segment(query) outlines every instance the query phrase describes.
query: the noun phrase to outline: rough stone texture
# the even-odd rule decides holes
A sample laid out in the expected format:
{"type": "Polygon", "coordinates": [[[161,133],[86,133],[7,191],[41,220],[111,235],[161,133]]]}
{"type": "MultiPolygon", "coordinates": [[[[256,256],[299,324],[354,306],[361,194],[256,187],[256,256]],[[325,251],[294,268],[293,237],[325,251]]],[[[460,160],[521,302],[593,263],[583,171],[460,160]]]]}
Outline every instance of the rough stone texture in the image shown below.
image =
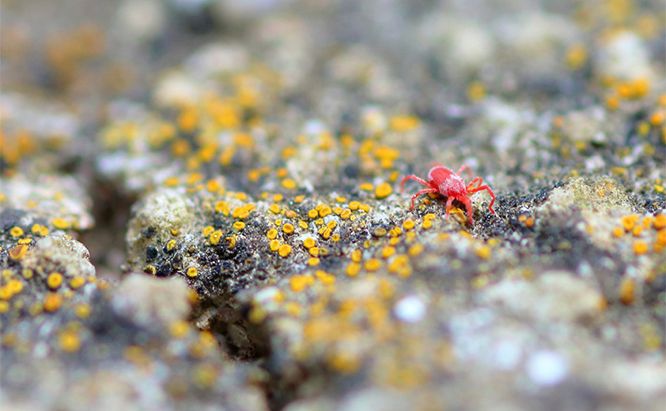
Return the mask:
{"type": "Polygon", "coordinates": [[[660,410],[666,398],[666,59],[660,1],[594,1],[590,2],[333,0],[321,1],[104,1],[21,2],[8,0],[0,6],[0,83],[0,253],[1,407],[11,409],[175,409],[286,410],[445,409],[660,410]],[[467,165],[460,178],[476,187],[486,183],[497,196],[494,204],[485,190],[472,195],[472,217],[457,200],[447,211],[445,195],[421,195],[410,208],[411,196],[423,187],[413,180],[400,187],[404,175],[425,177],[436,162],[454,170],[467,165]]]}

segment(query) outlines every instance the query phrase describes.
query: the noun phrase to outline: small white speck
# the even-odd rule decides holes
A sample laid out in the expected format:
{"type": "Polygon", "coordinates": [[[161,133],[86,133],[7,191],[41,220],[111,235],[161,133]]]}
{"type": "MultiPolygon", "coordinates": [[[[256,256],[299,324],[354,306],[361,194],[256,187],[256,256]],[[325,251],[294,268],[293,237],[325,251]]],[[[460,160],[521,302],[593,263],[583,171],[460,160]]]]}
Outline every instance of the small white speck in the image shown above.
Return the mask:
{"type": "Polygon", "coordinates": [[[521,351],[520,347],[516,344],[512,342],[508,341],[501,341],[495,348],[495,354],[494,358],[495,362],[495,366],[500,369],[506,370],[510,370],[515,368],[519,361],[521,356],[521,351]]]}
{"type": "Polygon", "coordinates": [[[420,321],[424,316],[426,312],[426,307],[422,300],[416,296],[409,296],[398,301],[394,308],[394,314],[400,321],[412,323],[420,321]]]}
{"type": "Polygon", "coordinates": [[[275,296],[280,292],[276,287],[267,287],[260,291],[255,294],[254,299],[258,304],[262,305],[274,300],[275,296]]]}
{"type": "Polygon", "coordinates": [[[310,135],[316,135],[320,134],[325,131],[326,131],[326,128],[322,122],[318,120],[310,120],[305,124],[304,129],[305,134],[310,135]]]}
{"type": "Polygon", "coordinates": [[[564,380],[568,372],[568,365],[566,359],[558,353],[553,351],[540,351],[531,355],[526,366],[526,371],[530,379],[538,385],[549,386],[555,385],[564,380]]]}

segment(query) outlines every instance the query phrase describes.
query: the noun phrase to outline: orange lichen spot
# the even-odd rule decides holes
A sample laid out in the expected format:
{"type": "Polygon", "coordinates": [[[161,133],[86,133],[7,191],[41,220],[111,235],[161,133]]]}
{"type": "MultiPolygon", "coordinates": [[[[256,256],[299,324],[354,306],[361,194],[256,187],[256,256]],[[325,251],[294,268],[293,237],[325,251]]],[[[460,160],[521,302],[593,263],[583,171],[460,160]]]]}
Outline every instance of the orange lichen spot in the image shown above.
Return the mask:
{"type": "Polygon", "coordinates": [[[45,311],[49,312],[53,312],[58,310],[62,304],[62,300],[61,296],[55,293],[48,293],[45,297],[43,303],[43,307],[45,311]]]}
{"type": "Polygon", "coordinates": [[[80,347],[81,343],[80,338],[77,332],[73,330],[65,330],[59,334],[58,340],[59,346],[62,351],[70,353],[78,351],[80,347]]]}
{"type": "Polygon", "coordinates": [[[24,231],[21,227],[15,226],[11,228],[9,232],[10,234],[13,238],[17,238],[22,236],[24,235],[24,231]]]}
{"type": "Polygon", "coordinates": [[[319,247],[313,247],[308,250],[309,254],[313,257],[318,257],[320,252],[320,251],[319,247]]]}
{"type": "Polygon", "coordinates": [[[173,321],[169,326],[169,331],[171,335],[175,338],[182,338],[188,334],[189,330],[189,324],[185,321],[173,321]]]}
{"type": "Polygon", "coordinates": [[[240,220],[248,218],[250,214],[256,207],[254,204],[250,203],[239,207],[237,207],[233,210],[231,214],[233,218],[242,219],[240,220]]]}
{"type": "Polygon", "coordinates": [[[388,234],[389,234],[390,237],[398,237],[402,235],[402,233],[403,233],[401,228],[396,226],[391,229],[388,234]]]}
{"type": "Polygon", "coordinates": [[[484,99],[486,95],[486,89],[482,82],[476,81],[473,82],[468,85],[466,93],[469,100],[473,102],[477,102],[484,99]]]}
{"type": "Polygon", "coordinates": [[[637,99],[645,96],[649,93],[650,89],[650,81],[646,78],[640,78],[633,81],[631,85],[632,87],[632,93],[631,97],[637,99]]]}
{"type": "Polygon", "coordinates": [[[27,268],[22,270],[22,277],[28,280],[32,278],[34,274],[33,271],[34,270],[28,269],[27,268]]]}
{"type": "Polygon", "coordinates": [[[392,192],[393,191],[391,185],[387,183],[381,183],[376,187],[375,192],[375,197],[378,199],[383,199],[389,196],[392,192]]]}
{"type": "Polygon", "coordinates": [[[416,244],[415,244],[408,249],[408,254],[411,256],[417,256],[423,252],[424,248],[424,247],[422,244],[418,243],[416,244]]]}
{"type": "Polygon", "coordinates": [[[164,180],[164,185],[168,187],[175,187],[179,185],[180,183],[180,179],[181,178],[173,176],[175,177],[170,177],[164,180]]]}
{"type": "Polygon", "coordinates": [[[3,269],[1,273],[2,277],[2,279],[6,281],[10,279],[14,276],[14,272],[12,270],[8,269],[3,269]]]}
{"type": "Polygon", "coordinates": [[[20,244],[19,244],[10,249],[8,253],[10,259],[17,261],[22,259],[26,254],[28,250],[28,245],[20,244]]]}
{"type": "Polygon", "coordinates": [[[76,305],[74,308],[74,312],[77,317],[83,319],[88,318],[90,314],[91,310],[91,309],[89,305],[84,303],[83,303],[76,305]]]}
{"type": "Polygon", "coordinates": [[[276,171],[276,173],[277,177],[282,178],[286,177],[288,175],[288,171],[287,169],[283,167],[284,168],[278,168],[276,171]]]}
{"type": "Polygon", "coordinates": [[[318,218],[318,211],[316,209],[312,209],[308,211],[308,217],[312,219],[314,219],[318,218]]]}
{"type": "Polygon", "coordinates": [[[227,216],[229,215],[230,211],[228,203],[225,201],[217,201],[214,207],[215,211],[224,215],[227,216]]]}
{"type": "Polygon", "coordinates": [[[261,176],[261,174],[262,174],[260,169],[252,169],[247,172],[247,178],[252,182],[257,182],[261,176]]]}
{"type": "Polygon", "coordinates": [[[656,239],[656,245],[662,247],[666,246],[666,230],[661,229],[657,234],[656,239]]]}
{"type": "Polygon", "coordinates": [[[401,132],[406,132],[412,130],[416,128],[420,125],[420,121],[417,116],[407,115],[399,115],[393,116],[390,120],[390,126],[394,131],[401,132]]]}
{"type": "Polygon", "coordinates": [[[85,280],[83,277],[79,276],[74,276],[69,282],[69,286],[73,289],[77,289],[81,287],[85,284],[85,280]]]}
{"type": "Polygon", "coordinates": [[[352,277],[354,277],[358,275],[361,269],[361,265],[358,263],[353,262],[349,264],[348,264],[345,271],[347,276],[352,277]]]}
{"type": "Polygon", "coordinates": [[[392,256],[396,253],[396,249],[394,247],[390,246],[386,246],[381,250],[381,254],[382,258],[387,259],[392,256]]]}
{"type": "Polygon", "coordinates": [[[289,281],[291,289],[295,292],[301,292],[306,288],[314,284],[314,278],[310,275],[296,275],[291,277],[289,281]]]}
{"type": "Polygon", "coordinates": [[[587,60],[588,54],[586,48],[581,44],[575,44],[567,50],[566,56],[565,58],[567,66],[572,70],[578,70],[584,66],[587,60]]]}
{"type": "Polygon", "coordinates": [[[48,287],[52,289],[56,289],[59,288],[63,281],[63,276],[61,273],[57,272],[52,272],[47,278],[47,283],[48,287]]]}
{"type": "Polygon", "coordinates": [[[198,114],[194,108],[189,107],[183,110],[182,110],[177,119],[177,123],[180,129],[187,132],[192,132],[196,127],[199,120],[198,118],[198,114]]]}
{"type": "Polygon", "coordinates": [[[346,220],[350,218],[352,214],[352,211],[349,209],[343,209],[340,214],[340,217],[344,220],[346,220]]]}
{"type": "Polygon", "coordinates": [[[0,300],[10,300],[14,295],[18,294],[22,291],[23,287],[23,283],[19,280],[10,280],[5,286],[0,288],[0,300]]]}
{"type": "Polygon", "coordinates": [[[486,245],[482,245],[482,246],[475,248],[475,254],[480,258],[484,260],[488,260],[490,258],[491,254],[491,249],[490,247],[486,245]]]}
{"type": "Polygon", "coordinates": [[[631,214],[633,215],[627,215],[622,217],[621,220],[622,225],[626,231],[631,231],[639,220],[639,216],[635,214],[631,214]]]}
{"type": "Polygon", "coordinates": [[[8,287],[4,286],[2,287],[0,287],[0,300],[7,300],[11,299],[12,295],[12,293],[10,289],[8,287]]]}
{"type": "Polygon", "coordinates": [[[269,211],[274,214],[278,214],[279,213],[281,209],[279,205],[274,203],[269,206],[269,211]]]}
{"type": "Polygon", "coordinates": [[[431,221],[436,219],[436,214],[432,213],[428,213],[424,215],[423,218],[424,221],[431,221]]]}
{"type": "Polygon", "coordinates": [[[519,216],[518,220],[525,226],[529,228],[533,227],[534,223],[534,217],[528,215],[524,215],[519,216]]]}
{"type": "Polygon", "coordinates": [[[318,270],[315,272],[315,276],[322,284],[327,285],[332,285],[336,282],[335,276],[322,270],[318,270]]]}
{"type": "Polygon", "coordinates": [[[292,190],[296,188],[296,183],[293,179],[287,178],[286,178],[282,180],[281,184],[283,188],[290,190],[292,190]]]}
{"type": "Polygon", "coordinates": [[[382,264],[381,260],[373,258],[370,258],[372,259],[368,259],[365,263],[364,266],[366,270],[372,272],[378,270],[382,265],[382,264]]]}
{"type": "Polygon", "coordinates": [[[359,189],[369,192],[373,190],[374,188],[373,184],[371,183],[363,183],[359,185],[359,189]]]}
{"type": "Polygon", "coordinates": [[[55,218],[50,221],[55,228],[63,230],[70,228],[71,225],[70,222],[65,219],[61,218],[55,218]]]}
{"type": "Polygon", "coordinates": [[[318,213],[319,217],[323,218],[331,214],[333,212],[332,211],[331,207],[325,204],[318,204],[315,208],[315,209],[318,213]]]}
{"type": "Polygon", "coordinates": [[[647,217],[644,217],[641,223],[642,228],[647,229],[649,229],[652,225],[654,221],[654,218],[650,216],[645,216],[647,217]]]}
{"type": "Polygon", "coordinates": [[[653,221],[653,227],[657,230],[661,230],[665,228],[666,228],[666,214],[660,214],[656,216],[655,217],[653,221]]]}
{"type": "Polygon", "coordinates": [[[279,248],[278,250],[278,254],[283,258],[289,256],[292,250],[292,248],[290,245],[286,244],[282,244],[279,248]]]}
{"type": "Polygon", "coordinates": [[[647,253],[648,251],[648,244],[644,241],[635,241],[633,245],[633,250],[636,255],[642,255],[647,253]]]}
{"type": "Polygon", "coordinates": [[[327,360],[327,364],[334,370],[342,374],[352,374],[357,371],[360,367],[361,363],[357,356],[346,353],[336,352],[328,356],[327,360]]]}
{"type": "Polygon", "coordinates": [[[298,204],[302,203],[305,199],[305,196],[303,195],[299,195],[294,197],[294,202],[298,204]]]}
{"type": "Polygon", "coordinates": [[[209,226],[204,227],[202,230],[202,235],[205,237],[207,237],[211,235],[215,230],[215,228],[214,227],[209,225],[209,226]]]}
{"type": "Polygon", "coordinates": [[[666,118],[666,112],[662,111],[663,110],[658,110],[653,113],[650,117],[649,122],[654,126],[659,126],[665,122],[666,118]]]}
{"type": "Polygon", "coordinates": [[[605,101],[606,108],[612,111],[613,111],[617,110],[620,106],[620,99],[615,95],[611,95],[606,98],[605,101]]]}
{"type": "Polygon", "coordinates": [[[10,307],[10,304],[6,301],[0,301],[0,314],[3,314],[8,312],[10,307]]]}
{"type": "Polygon", "coordinates": [[[31,231],[33,235],[36,235],[44,237],[44,236],[48,235],[49,232],[48,227],[39,224],[35,224],[31,227],[31,231]]]}
{"type": "Polygon", "coordinates": [[[315,266],[319,265],[320,261],[320,259],[316,257],[312,257],[308,259],[308,265],[311,266],[315,266]]]}
{"type": "Polygon", "coordinates": [[[274,239],[269,242],[269,249],[274,252],[278,251],[278,250],[280,247],[280,243],[278,240],[274,239]]]}
{"type": "Polygon", "coordinates": [[[635,298],[635,280],[626,276],[622,281],[620,285],[619,292],[619,297],[621,302],[626,305],[629,305],[633,303],[635,298]]]}
{"type": "Polygon", "coordinates": [[[173,250],[176,247],[177,243],[175,239],[172,239],[168,241],[165,247],[167,252],[169,252],[173,250]]]}
{"type": "Polygon", "coordinates": [[[414,228],[415,227],[415,223],[413,220],[409,219],[408,219],[404,221],[402,225],[405,230],[410,230],[414,228]]]}
{"type": "Polygon", "coordinates": [[[303,240],[303,245],[306,249],[310,249],[315,246],[316,242],[314,238],[310,237],[308,237],[303,240]]]}
{"type": "Polygon", "coordinates": [[[621,227],[615,227],[612,231],[613,236],[617,238],[618,238],[622,237],[625,233],[625,230],[621,227]]]}
{"type": "Polygon", "coordinates": [[[295,228],[292,224],[288,223],[285,223],[282,227],[283,232],[286,234],[291,234],[294,232],[295,228]]]}
{"type": "Polygon", "coordinates": [[[233,226],[234,230],[238,231],[242,231],[245,227],[247,225],[243,222],[241,221],[237,221],[233,223],[233,226]]]}
{"type": "Polygon", "coordinates": [[[268,239],[273,240],[277,238],[278,232],[276,229],[272,228],[267,231],[266,235],[268,239]]]}
{"type": "Polygon", "coordinates": [[[193,267],[189,267],[186,272],[187,277],[193,278],[198,276],[198,271],[196,267],[192,266],[193,267]]]}
{"type": "Polygon", "coordinates": [[[359,201],[351,201],[349,204],[349,209],[353,211],[355,211],[359,209],[361,204],[360,203],[359,201]]]}
{"type": "Polygon", "coordinates": [[[397,274],[401,277],[405,278],[411,275],[411,268],[409,265],[409,258],[405,255],[399,255],[392,259],[388,266],[389,272],[397,274]]]}
{"type": "Polygon", "coordinates": [[[211,179],[207,181],[206,186],[206,190],[209,192],[214,193],[218,193],[223,189],[222,185],[219,180],[211,179]]]}
{"type": "Polygon", "coordinates": [[[220,230],[216,230],[212,232],[209,237],[209,243],[212,245],[218,245],[223,234],[224,233],[220,230]]]}
{"type": "Polygon", "coordinates": [[[299,316],[302,312],[302,307],[297,303],[292,301],[285,304],[285,309],[287,313],[291,316],[295,317],[299,316]]]}

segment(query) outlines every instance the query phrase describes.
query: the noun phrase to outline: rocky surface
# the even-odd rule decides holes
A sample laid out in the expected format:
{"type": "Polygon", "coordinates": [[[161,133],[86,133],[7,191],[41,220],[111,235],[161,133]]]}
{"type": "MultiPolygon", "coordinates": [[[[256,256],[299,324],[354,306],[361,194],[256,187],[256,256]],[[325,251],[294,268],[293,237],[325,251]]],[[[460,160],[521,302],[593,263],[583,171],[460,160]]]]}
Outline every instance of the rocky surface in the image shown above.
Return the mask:
{"type": "Polygon", "coordinates": [[[125,1],[116,3],[69,0],[62,3],[5,1],[0,28],[0,331],[0,407],[10,409],[92,409],[357,410],[450,409],[659,410],[666,399],[666,42],[659,1],[530,2],[266,1],[125,1]],[[431,193],[410,201],[421,185],[401,180],[410,173],[425,178],[434,164],[469,168],[459,176],[473,188],[487,183],[497,199],[482,191],[471,196],[472,214],[457,200],[447,213],[445,196],[431,193]]]}

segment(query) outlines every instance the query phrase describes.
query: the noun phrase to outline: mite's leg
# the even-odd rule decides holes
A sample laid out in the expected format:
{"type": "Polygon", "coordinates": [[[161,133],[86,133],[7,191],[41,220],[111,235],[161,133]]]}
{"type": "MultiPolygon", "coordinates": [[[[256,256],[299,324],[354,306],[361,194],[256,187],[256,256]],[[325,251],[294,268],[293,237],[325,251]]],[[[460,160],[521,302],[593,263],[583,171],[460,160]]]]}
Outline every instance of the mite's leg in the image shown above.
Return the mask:
{"type": "Polygon", "coordinates": [[[489,205],[489,209],[493,215],[494,214],[495,214],[493,207],[496,197],[495,197],[494,193],[490,187],[486,185],[482,185],[480,186],[475,188],[467,193],[472,194],[481,191],[487,191],[491,198],[491,201],[489,205]]]}
{"type": "Polygon", "coordinates": [[[408,180],[412,180],[417,182],[427,187],[431,188],[431,185],[426,181],[420,178],[415,175],[408,175],[403,178],[401,182],[400,187],[401,193],[404,189],[404,185],[408,180]]]}
{"type": "Polygon", "coordinates": [[[466,196],[460,199],[460,200],[465,206],[468,218],[468,223],[473,226],[473,208],[471,202],[471,200],[466,196]]]}
{"type": "Polygon", "coordinates": [[[436,189],[430,188],[426,188],[428,189],[423,189],[414,194],[411,198],[411,203],[410,210],[413,210],[415,201],[418,197],[424,194],[431,193],[436,193],[437,191],[436,189]]]}
{"type": "Polygon", "coordinates": [[[448,219],[451,207],[454,200],[455,199],[451,196],[450,195],[447,199],[447,200],[445,208],[445,218],[448,219]]]}
{"type": "Polygon", "coordinates": [[[483,179],[480,177],[475,177],[474,179],[470,181],[466,188],[468,192],[471,190],[473,190],[475,185],[480,185],[483,183],[483,179]]]}
{"type": "Polygon", "coordinates": [[[460,176],[463,171],[467,171],[470,177],[474,174],[473,173],[470,167],[464,164],[460,166],[460,167],[456,173],[456,174],[460,176]]]}

